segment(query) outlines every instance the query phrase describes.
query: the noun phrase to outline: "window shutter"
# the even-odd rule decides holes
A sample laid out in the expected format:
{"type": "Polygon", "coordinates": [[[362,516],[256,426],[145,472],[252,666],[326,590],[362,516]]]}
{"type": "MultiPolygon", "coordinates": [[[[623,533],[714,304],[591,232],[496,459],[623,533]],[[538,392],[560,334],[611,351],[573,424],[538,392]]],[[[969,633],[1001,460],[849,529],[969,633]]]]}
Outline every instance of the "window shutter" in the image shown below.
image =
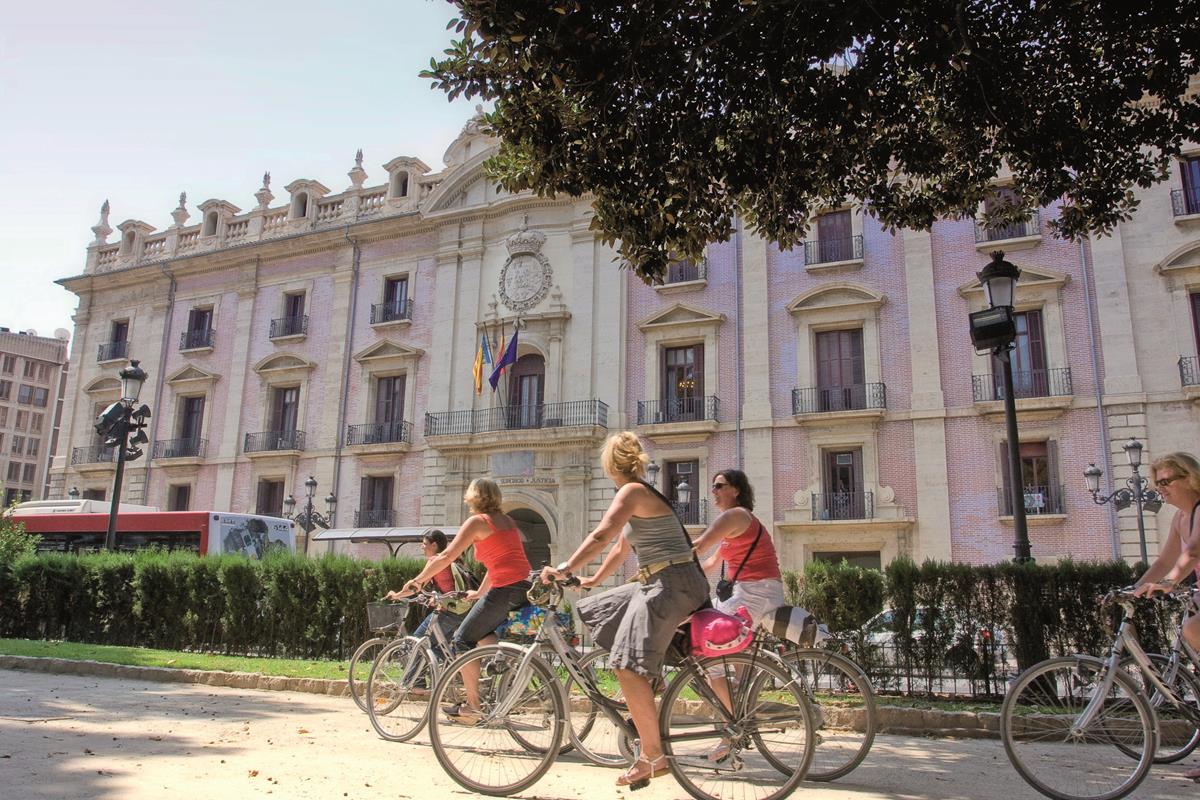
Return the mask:
{"type": "Polygon", "coordinates": [[[371,509],[371,482],[369,477],[363,477],[360,481],[360,498],[359,507],[364,511],[371,509]]]}
{"type": "Polygon", "coordinates": [[[1007,516],[1013,514],[1014,510],[1011,505],[1011,495],[1010,464],[1008,448],[1006,440],[999,443],[999,450],[1001,469],[1003,496],[1001,506],[1005,511],[1007,516]]]}
{"type": "Polygon", "coordinates": [[[1049,508],[1046,510],[1050,513],[1064,513],[1058,463],[1057,442],[1053,440],[1046,441],[1047,461],[1048,502],[1049,508]]]}

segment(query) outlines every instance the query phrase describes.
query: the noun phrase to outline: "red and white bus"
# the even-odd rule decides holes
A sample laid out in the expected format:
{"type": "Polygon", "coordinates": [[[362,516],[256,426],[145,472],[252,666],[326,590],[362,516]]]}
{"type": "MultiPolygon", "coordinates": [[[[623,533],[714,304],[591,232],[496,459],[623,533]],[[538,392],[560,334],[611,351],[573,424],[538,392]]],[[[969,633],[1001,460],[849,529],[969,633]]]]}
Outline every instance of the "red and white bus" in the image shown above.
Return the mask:
{"type": "MultiPolygon", "coordinates": [[[[238,553],[258,559],[272,550],[295,551],[295,523],[286,519],[262,515],[207,511],[163,512],[150,508],[122,504],[117,517],[116,548],[120,551],[130,551],[150,547],[187,550],[201,554],[238,553]]],[[[13,512],[13,519],[24,526],[25,532],[41,536],[38,547],[40,552],[95,552],[103,549],[108,525],[108,513],[99,513],[98,501],[37,501],[18,505],[13,512]]]]}

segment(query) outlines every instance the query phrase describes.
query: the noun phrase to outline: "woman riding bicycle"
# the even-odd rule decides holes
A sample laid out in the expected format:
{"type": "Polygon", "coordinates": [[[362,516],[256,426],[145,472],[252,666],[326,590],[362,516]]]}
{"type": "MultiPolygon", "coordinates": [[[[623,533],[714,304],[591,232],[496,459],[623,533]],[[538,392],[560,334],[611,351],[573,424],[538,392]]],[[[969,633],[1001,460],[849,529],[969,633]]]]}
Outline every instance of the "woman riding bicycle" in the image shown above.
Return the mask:
{"type": "Polygon", "coordinates": [[[618,569],[632,551],[638,556],[638,580],[580,600],[575,607],[597,645],[610,651],[610,660],[640,739],[640,754],[635,764],[616,781],[622,787],[667,774],[669,769],[664,757],[651,678],[659,678],[666,653],[677,627],[706,601],[709,589],[685,530],[666,498],[641,479],[649,460],[635,434],[627,431],[610,436],[604,447],[600,461],[618,490],[602,520],[570,557],[556,567],[543,567],[542,581],[563,577],[588,565],[612,540],[617,540],[594,575],[580,581],[586,587],[596,586],[618,569]]]}
{"type": "MultiPolygon", "coordinates": [[[[426,616],[411,635],[418,637],[423,636],[430,625],[436,622],[447,639],[451,639],[473,603],[465,597],[472,589],[473,579],[467,568],[460,559],[456,559],[451,565],[434,575],[432,579],[438,592],[442,594],[457,593],[463,597],[445,601],[436,609],[437,613],[432,613],[426,616]]],[[[433,530],[425,533],[422,538],[422,548],[427,562],[447,549],[448,541],[445,533],[439,530],[433,530]]],[[[434,650],[444,657],[450,654],[441,653],[435,639],[433,644],[434,650]]],[[[395,599],[400,594],[394,592],[388,594],[387,599],[395,599]]]]}
{"type": "MultiPolygon", "coordinates": [[[[400,593],[390,593],[389,600],[413,594],[425,583],[450,565],[471,546],[475,545],[475,557],[487,570],[479,588],[466,594],[468,601],[483,598],[472,607],[454,633],[452,641],[456,655],[480,645],[497,642],[494,631],[507,619],[509,612],[526,604],[531,568],[523,547],[521,535],[514,521],[501,511],[502,495],[495,481],[481,478],[472,481],[462,498],[472,515],[461,527],[447,549],[430,559],[420,573],[405,584],[400,593]]],[[[478,690],[478,665],[473,663],[464,670],[467,704],[442,709],[457,721],[472,725],[477,719],[480,706],[478,690]]]]}

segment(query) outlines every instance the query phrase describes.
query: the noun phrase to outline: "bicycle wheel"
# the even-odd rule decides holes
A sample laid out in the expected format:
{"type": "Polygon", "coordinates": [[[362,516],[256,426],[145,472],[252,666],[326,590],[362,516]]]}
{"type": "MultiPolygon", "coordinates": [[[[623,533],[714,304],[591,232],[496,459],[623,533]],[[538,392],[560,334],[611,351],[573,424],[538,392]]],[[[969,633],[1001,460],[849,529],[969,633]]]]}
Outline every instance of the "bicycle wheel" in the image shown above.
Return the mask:
{"type": "Polygon", "coordinates": [[[1112,685],[1089,725],[1077,730],[1077,721],[1099,689],[1105,666],[1100,659],[1079,655],[1049,659],[1033,666],[1019,676],[1003,702],[1000,722],[1001,734],[1009,759],[1022,778],[1040,793],[1057,800],[1117,800],[1134,790],[1148,774],[1156,747],[1153,710],[1133,680],[1120,668],[1114,672],[1112,685]],[[1139,754],[1135,760],[1127,759],[1116,747],[1117,742],[1139,754]]]}
{"type": "Polygon", "coordinates": [[[355,703],[362,711],[366,712],[366,688],[371,668],[376,657],[391,640],[383,637],[375,637],[364,642],[355,650],[350,659],[348,667],[348,683],[351,696],[355,703]]]}
{"type": "Polygon", "coordinates": [[[677,674],[666,689],[660,714],[664,750],[676,779],[690,795],[698,800],[779,800],[790,794],[807,773],[815,748],[811,710],[803,687],[776,661],[745,653],[700,661],[700,670],[685,669],[677,674]],[[730,721],[708,685],[711,676],[724,677],[731,687],[733,710],[730,721]],[[709,759],[713,749],[725,739],[732,745],[729,754],[718,761],[709,759]],[[778,769],[763,753],[768,751],[791,768],[785,772],[778,769]]]}
{"type": "MultiPolygon", "coordinates": [[[[1167,701],[1166,697],[1145,677],[1133,657],[1121,661],[1121,666],[1128,672],[1147,697],[1159,720],[1158,746],[1154,758],[1155,763],[1173,763],[1183,759],[1193,752],[1200,743],[1200,727],[1183,711],[1167,701]]],[[[1174,695],[1194,710],[1200,711],[1200,681],[1181,664],[1172,665],[1169,658],[1160,654],[1147,654],[1159,675],[1174,695]]],[[[1137,758],[1138,753],[1116,740],[1115,745],[1129,756],[1137,758]]]]}
{"type": "Polygon", "coordinates": [[[446,667],[434,690],[429,732],[436,757],[449,776],[466,789],[487,795],[506,796],[526,789],[542,777],[556,759],[563,738],[565,713],[560,682],[539,657],[532,659],[527,677],[517,675],[525,650],[508,644],[480,647],[457,658],[446,667]],[[444,708],[467,699],[471,673],[477,673],[480,705],[477,716],[448,717],[444,708]]]}
{"type": "MultiPolygon", "coordinates": [[[[574,677],[568,675],[564,685],[570,727],[568,734],[576,749],[588,760],[600,766],[624,766],[632,764],[634,758],[631,738],[626,731],[614,723],[587,695],[574,677]]],[[[581,658],[578,665],[581,672],[590,674],[598,689],[607,697],[620,705],[622,718],[628,715],[615,674],[608,664],[608,651],[597,648],[581,658]]]]}
{"type": "MultiPolygon", "coordinates": [[[[864,759],[872,746],[878,724],[875,693],[868,677],[853,661],[837,653],[819,648],[796,648],[783,653],[784,661],[801,676],[808,689],[817,735],[816,751],[806,779],[816,781],[832,781],[853,771],[864,759]]],[[[768,748],[763,753],[778,769],[791,770],[791,765],[775,758],[768,748]]]]}
{"type": "Polygon", "coordinates": [[[431,688],[436,680],[436,667],[432,661],[424,639],[410,636],[395,641],[381,652],[373,665],[367,684],[367,712],[378,735],[385,740],[397,742],[407,741],[417,734],[425,724],[431,688]]]}

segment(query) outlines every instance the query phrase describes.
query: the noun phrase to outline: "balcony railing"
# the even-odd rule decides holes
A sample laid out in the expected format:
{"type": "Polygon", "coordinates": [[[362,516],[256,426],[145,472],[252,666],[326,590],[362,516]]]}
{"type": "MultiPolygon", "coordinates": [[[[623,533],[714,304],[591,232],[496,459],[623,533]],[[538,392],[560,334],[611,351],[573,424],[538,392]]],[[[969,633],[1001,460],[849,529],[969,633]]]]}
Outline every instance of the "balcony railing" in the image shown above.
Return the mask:
{"type": "Polygon", "coordinates": [[[162,458],[166,459],[175,458],[206,458],[207,440],[202,438],[181,438],[176,439],[156,441],[153,450],[153,458],[162,458]]]}
{"type": "MultiPolygon", "coordinates": [[[[1048,485],[1046,486],[1024,486],[1024,499],[1025,511],[1027,515],[1065,514],[1064,498],[1065,494],[1065,486],[1048,485]]],[[[1013,506],[1009,489],[998,489],[998,502],[1000,514],[1004,516],[1013,516],[1013,506]]]]}
{"type": "Polygon", "coordinates": [[[793,388],[792,399],[793,414],[802,414],[886,408],[886,389],[883,382],[819,388],[793,388]]]}
{"type": "Polygon", "coordinates": [[[371,323],[374,324],[404,320],[412,321],[412,308],[413,302],[412,298],[406,298],[401,300],[377,304],[373,304],[371,308],[371,323]]]}
{"type": "Polygon", "coordinates": [[[664,280],[664,284],[668,285],[672,284],[703,280],[707,278],[707,261],[703,259],[697,262],[687,261],[672,263],[668,266],[664,280]]]}
{"type": "Polygon", "coordinates": [[[693,498],[687,503],[676,502],[672,503],[675,513],[685,525],[708,525],[707,500],[693,498]]]}
{"type": "Polygon", "coordinates": [[[180,342],[180,350],[186,350],[212,347],[214,332],[212,328],[199,330],[189,330],[182,332],[180,342]]]}
{"type": "Polygon", "coordinates": [[[638,401],[637,425],[701,421],[707,420],[718,421],[719,409],[719,399],[715,396],[679,398],[670,400],[652,401],[638,401]]]}
{"type": "Polygon", "coordinates": [[[1184,387],[1200,385],[1200,364],[1197,357],[1180,357],[1178,365],[1181,383],[1184,387]]]}
{"type": "Polygon", "coordinates": [[[359,424],[347,426],[346,445],[363,445],[387,443],[412,443],[412,423],[404,421],[359,424]]]}
{"type": "Polygon", "coordinates": [[[863,240],[861,234],[849,237],[831,238],[804,241],[805,264],[811,265],[863,259],[863,240]]]}
{"type": "Polygon", "coordinates": [[[128,357],[128,341],[116,341],[99,344],[98,351],[97,361],[102,361],[124,359],[128,357]]]}
{"type": "Polygon", "coordinates": [[[111,463],[116,461],[116,448],[100,445],[72,448],[71,465],[101,463],[111,463]]]}
{"type": "Polygon", "coordinates": [[[393,526],[393,511],[389,509],[366,509],[355,511],[354,520],[354,526],[357,528],[388,528],[393,526]]]}
{"type": "Polygon", "coordinates": [[[873,492],[830,492],[830,493],[812,493],[812,519],[816,521],[837,520],[864,520],[873,518],[873,492]]]}
{"type": "Polygon", "coordinates": [[[1040,234],[1040,211],[1034,211],[1028,219],[1008,224],[988,226],[977,220],[975,224],[975,237],[977,243],[989,242],[1035,236],[1040,234]]]}
{"type": "Polygon", "coordinates": [[[270,324],[269,338],[275,339],[284,337],[306,335],[309,319],[307,315],[274,318],[270,324]]]}
{"type": "Polygon", "coordinates": [[[543,429],[578,426],[596,426],[607,428],[607,404],[598,400],[587,400],[538,405],[516,405],[471,411],[458,411],[425,414],[425,436],[464,435],[506,430],[543,429]]]}
{"type": "MultiPolygon", "coordinates": [[[[1059,368],[1013,372],[1014,394],[1015,398],[1069,396],[1073,394],[1071,374],[1070,368],[1059,368]]],[[[988,374],[972,376],[974,402],[986,402],[1004,399],[1004,385],[1003,374],[988,374]]]]}
{"type": "Polygon", "coordinates": [[[305,449],[305,432],[296,430],[249,433],[245,434],[244,452],[249,453],[305,449]]]}
{"type": "Polygon", "coordinates": [[[1193,187],[1185,189],[1171,191],[1171,196],[1173,215],[1177,217],[1196,214],[1200,214],[1200,187],[1193,187]]]}

